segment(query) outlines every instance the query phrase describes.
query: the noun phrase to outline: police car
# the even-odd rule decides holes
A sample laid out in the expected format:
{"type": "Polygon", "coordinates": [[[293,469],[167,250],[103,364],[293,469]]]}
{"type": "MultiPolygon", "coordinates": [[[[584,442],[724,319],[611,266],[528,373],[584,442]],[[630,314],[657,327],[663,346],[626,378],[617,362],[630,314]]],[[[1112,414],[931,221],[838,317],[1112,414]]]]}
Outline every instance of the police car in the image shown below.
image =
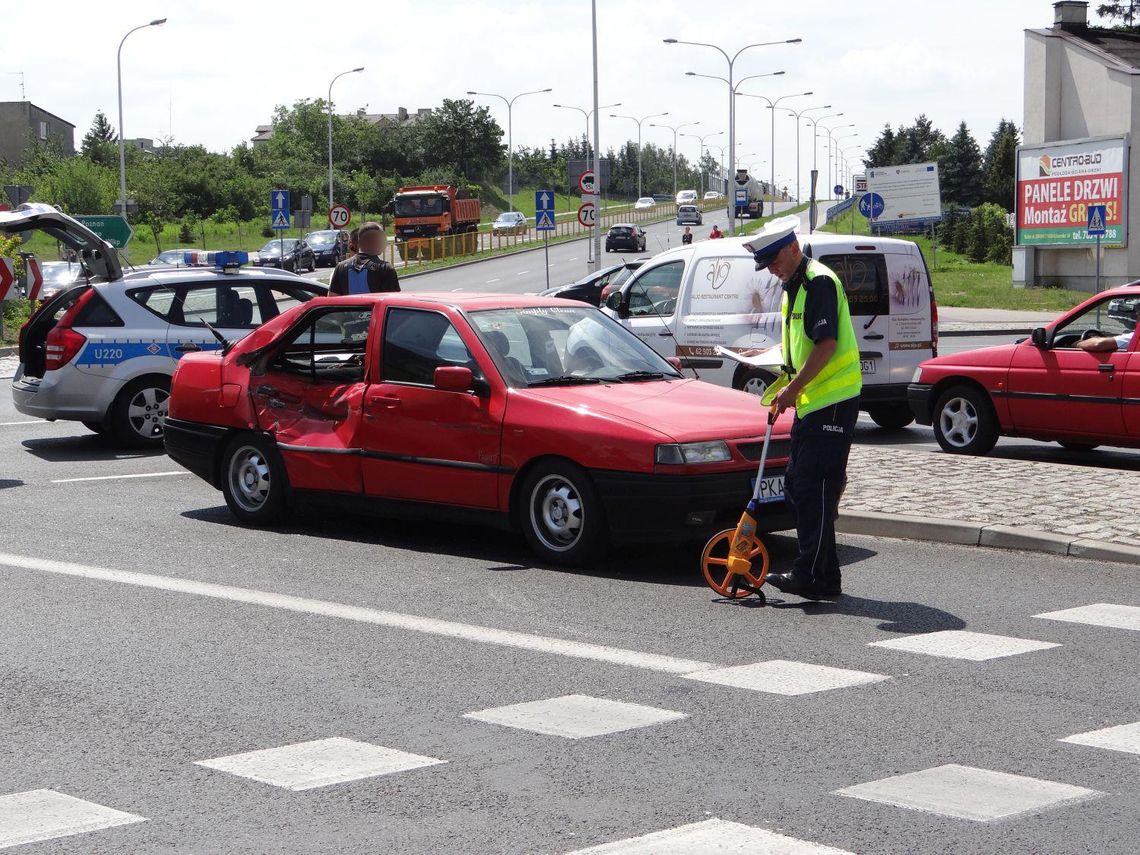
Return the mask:
{"type": "MultiPolygon", "coordinates": [[[[33,205],[0,216],[0,232],[39,228],[79,251],[90,277],[44,302],[20,331],[20,364],[13,381],[13,402],[19,413],[50,420],[75,420],[126,445],[161,447],[171,378],[179,359],[186,353],[225,347],[288,308],[325,292],[318,284],[289,273],[245,267],[247,253],[212,253],[212,266],[123,272],[112,248],[75,221],[47,206],[33,205]]],[[[185,259],[187,265],[201,263],[201,259],[185,259]]]]}

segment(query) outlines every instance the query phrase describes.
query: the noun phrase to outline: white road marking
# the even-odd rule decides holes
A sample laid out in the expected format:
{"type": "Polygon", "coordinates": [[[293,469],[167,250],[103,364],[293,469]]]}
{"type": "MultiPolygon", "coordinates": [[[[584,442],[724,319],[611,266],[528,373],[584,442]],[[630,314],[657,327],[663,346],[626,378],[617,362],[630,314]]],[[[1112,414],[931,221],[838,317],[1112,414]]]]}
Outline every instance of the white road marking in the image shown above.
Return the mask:
{"type": "Polygon", "coordinates": [[[0,796],[0,849],[134,823],[146,821],[144,817],[120,811],[49,789],[39,789],[0,796]]]}
{"type": "Polygon", "coordinates": [[[772,660],[740,666],[720,668],[682,675],[690,679],[770,693],[791,696],[873,683],[891,679],[885,675],[830,667],[800,662],[781,660],[772,660]]]}
{"type": "Polygon", "coordinates": [[[181,578],[95,567],[74,563],[0,553],[0,566],[106,581],[254,605],[266,606],[286,611],[330,617],[472,642],[497,645],[570,658],[590,660],[666,673],[681,674],[707,670],[717,667],[711,663],[551,637],[362,607],[181,578]]]}
{"type": "Polygon", "coordinates": [[[498,278],[493,278],[486,281],[486,285],[487,284],[495,283],[501,280],[498,278]]]}
{"type": "Polygon", "coordinates": [[[201,761],[195,764],[293,791],[300,791],[440,764],[446,761],[340,737],[333,737],[279,747],[254,751],[201,761]]]}
{"type": "Polygon", "coordinates": [[[517,276],[525,275],[529,273],[529,270],[525,270],[523,271],[517,272],[516,275],[517,276]]]}
{"type": "Polygon", "coordinates": [[[578,257],[570,257],[572,258],[568,258],[567,261],[574,261],[578,260],[578,257]]]}
{"type": "Polygon", "coordinates": [[[184,470],[182,471],[172,471],[152,473],[131,474],[123,475],[99,476],[52,480],[51,483],[59,484],[70,483],[113,480],[179,476],[191,474],[184,470]]]}
{"type": "Polygon", "coordinates": [[[1099,797],[1102,793],[1080,787],[1022,776],[953,764],[948,764],[917,772],[899,775],[838,790],[835,794],[936,814],[981,822],[987,822],[1099,797]]]}
{"type": "Polygon", "coordinates": [[[1093,625],[1119,629],[1140,630],[1140,607],[1106,603],[1098,603],[1089,605],[1035,615],[1036,618],[1093,625]]]}
{"type": "Polygon", "coordinates": [[[575,851],[568,855],[700,855],[704,853],[723,855],[853,855],[850,852],[790,837],[762,829],[717,818],[712,819],[575,851]]]}
{"type": "Polygon", "coordinates": [[[946,658],[981,661],[1048,649],[1061,646],[1055,643],[959,630],[946,630],[875,642],[868,645],[946,658]]]}
{"type": "Polygon", "coordinates": [[[576,694],[494,708],[465,714],[466,718],[547,735],[576,739],[614,733],[686,718],[687,714],[653,707],[576,694]]]}
{"type": "Polygon", "coordinates": [[[1073,735],[1059,740],[1063,742],[1090,746],[1135,754],[1140,754],[1140,722],[1136,722],[1073,735]]]}
{"type": "Polygon", "coordinates": [[[463,290],[463,288],[454,288],[453,290],[452,288],[452,293],[459,292],[463,290]]]}
{"type": "Polygon", "coordinates": [[[38,419],[32,419],[34,420],[18,421],[0,423],[0,427],[11,426],[22,426],[40,424],[46,425],[52,423],[46,420],[38,419]]]}

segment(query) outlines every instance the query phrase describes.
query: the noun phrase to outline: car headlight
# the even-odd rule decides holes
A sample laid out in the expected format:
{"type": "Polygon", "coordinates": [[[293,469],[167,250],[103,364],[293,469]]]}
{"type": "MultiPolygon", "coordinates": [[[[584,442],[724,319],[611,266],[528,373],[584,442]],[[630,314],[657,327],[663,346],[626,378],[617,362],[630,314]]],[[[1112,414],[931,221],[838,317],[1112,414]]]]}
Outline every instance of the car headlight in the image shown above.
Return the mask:
{"type": "Polygon", "coordinates": [[[917,384],[921,382],[922,371],[922,367],[920,366],[915,369],[913,374],[911,382],[917,384]]]}
{"type": "Polygon", "coordinates": [[[720,462],[731,460],[731,455],[726,441],[712,441],[677,444],[663,444],[656,446],[655,463],[673,465],[711,463],[720,462]]]}

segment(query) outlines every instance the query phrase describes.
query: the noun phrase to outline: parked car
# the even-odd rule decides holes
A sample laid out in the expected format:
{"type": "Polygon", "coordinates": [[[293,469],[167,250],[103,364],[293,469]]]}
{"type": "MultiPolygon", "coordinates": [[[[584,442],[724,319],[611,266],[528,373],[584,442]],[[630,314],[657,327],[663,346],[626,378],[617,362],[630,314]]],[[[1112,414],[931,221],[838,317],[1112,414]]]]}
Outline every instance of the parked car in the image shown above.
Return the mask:
{"type": "Polygon", "coordinates": [[[600,305],[604,289],[612,283],[623,281],[623,276],[627,276],[632,271],[628,263],[619,263],[589,274],[574,282],[541,291],[539,296],[556,297],[584,302],[596,306],[600,305]]]}
{"type": "Polygon", "coordinates": [[[527,219],[521,212],[510,211],[501,213],[492,224],[492,235],[526,235],[529,227],[527,219]]]}
{"type": "Polygon", "coordinates": [[[47,261],[39,263],[43,279],[39,294],[39,301],[46,301],[61,291],[86,278],[83,266],[78,263],[63,261],[47,261]]]}
{"type": "Polygon", "coordinates": [[[703,215],[699,208],[693,204],[682,204],[677,208],[676,225],[703,225],[703,215]]]}
{"type": "Polygon", "coordinates": [[[163,251],[148,262],[148,266],[168,266],[179,267],[186,266],[185,261],[185,254],[188,252],[196,252],[195,248],[175,248],[163,251]]]}
{"type": "Polygon", "coordinates": [[[1090,450],[1100,445],[1140,447],[1140,334],[1135,335],[1140,314],[1140,281],[1095,295],[1019,342],[951,354],[924,361],[915,372],[908,394],[916,421],[933,426],[936,438],[943,451],[960,454],[984,454],[991,450],[1001,435],[1057,442],[1068,450],[1090,450]],[[1091,352],[1080,348],[1082,340],[1102,339],[1106,349],[1091,352]]]}
{"type": "Polygon", "coordinates": [[[717,191],[710,190],[705,192],[702,198],[707,201],[710,200],[715,200],[723,198],[723,194],[717,191]]]}
{"type": "Polygon", "coordinates": [[[254,266],[267,267],[276,267],[293,272],[314,271],[317,265],[314,251],[304,240],[295,238],[275,239],[264,245],[251,262],[254,266]]]}
{"type": "Polygon", "coordinates": [[[627,251],[644,252],[646,248],[647,233],[640,227],[634,224],[626,223],[619,223],[612,226],[607,233],[605,244],[605,251],[627,251]]]}
{"type": "Polygon", "coordinates": [[[329,229],[309,232],[304,237],[305,243],[312,249],[317,266],[328,266],[333,267],[345,258],[347,254],[347,232],[341,230],[329,229]]]}
{"type": "Polygon", "coordinates": [[[646,262],[651,259],[645,257],[622,262],[625,269],[610,279],[610,281],[603,286],[600,296],[600,301],[599,306],[604,306],[608,295],[614,291],[619,290],[630,277],[646,262]]]}
{"type": "Polygon", "coordinates": [[[694,190],[683,190],[676,193],[675,204],[679,206],[687,204],[692,204],[696,202],[698,198],[697,192],[694,190]]]}
{"type": "MultiPolygon", "coordinates": [[[[170,457],[221,491],[233,516],[250,525],[273,525],[306,497],[387,515],[476,520],[519,529],[540,559],[559,564],[587,565],[612,542],[694,541],[735,522],[752,491],[766,411],[757,398],[682,377],[673,366],[596,308],[558,299],[505,295],[403,293],[318,298],[281,315],[223,353],[194,353],[181,360],[173,380],[165,443],[170,457]]],[[[771,502],[761,521],[768,530],[789,526],[781,481],[789,447],[790,417],[778,420],[762,492],[771,502]]]]}
{"type": "Polygon", "coordinates": [[[656,200],[652,197],[641,197],[636,200],[633,207],[637,210],[640,210],[652,208],[657,204],[656,200]]]}

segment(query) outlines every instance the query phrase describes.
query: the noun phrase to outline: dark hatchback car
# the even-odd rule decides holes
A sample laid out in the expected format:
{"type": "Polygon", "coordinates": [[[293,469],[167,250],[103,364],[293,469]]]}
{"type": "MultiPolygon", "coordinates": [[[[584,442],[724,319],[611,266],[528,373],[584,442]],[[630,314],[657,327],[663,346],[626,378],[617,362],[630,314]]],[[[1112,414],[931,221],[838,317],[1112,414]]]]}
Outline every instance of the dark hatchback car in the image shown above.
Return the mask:
{"type": "Polygon", "coordinates": [[[620,250],[639,252],[644,252],[646,248],[646,232],[638,226],[633,224],[614,224],[607,234],[605,248],[607,252],[611,251],[620,250]]]}
{"type": "Polygon", "coordinates": [[[271,240],[260,249],[256,260],[252,262],[254,266],[269,267],[275,267],[294,272],[305,270],[312,271],[316,269],[316,258],[313,250],[304,240],[293,238],[271,240]]]}
{"type": "Polygon", "coordinates": [[[623,263],[606,267],[591,273],[574,282],[541,291],[540,296],[569,299],[588,303],[595,306],[600,306],[603,289],[611,285],[620,285],[640,264],[636,262],[623,262],[623,263]]]}
{"type": "Polygon", "coordinates": [[[312,249],[317,266],[335,266],[347,256],[347,233],[342,230],[330,230],[314,231],[307,233],[304,238],[305,243],[312,249]]]}

